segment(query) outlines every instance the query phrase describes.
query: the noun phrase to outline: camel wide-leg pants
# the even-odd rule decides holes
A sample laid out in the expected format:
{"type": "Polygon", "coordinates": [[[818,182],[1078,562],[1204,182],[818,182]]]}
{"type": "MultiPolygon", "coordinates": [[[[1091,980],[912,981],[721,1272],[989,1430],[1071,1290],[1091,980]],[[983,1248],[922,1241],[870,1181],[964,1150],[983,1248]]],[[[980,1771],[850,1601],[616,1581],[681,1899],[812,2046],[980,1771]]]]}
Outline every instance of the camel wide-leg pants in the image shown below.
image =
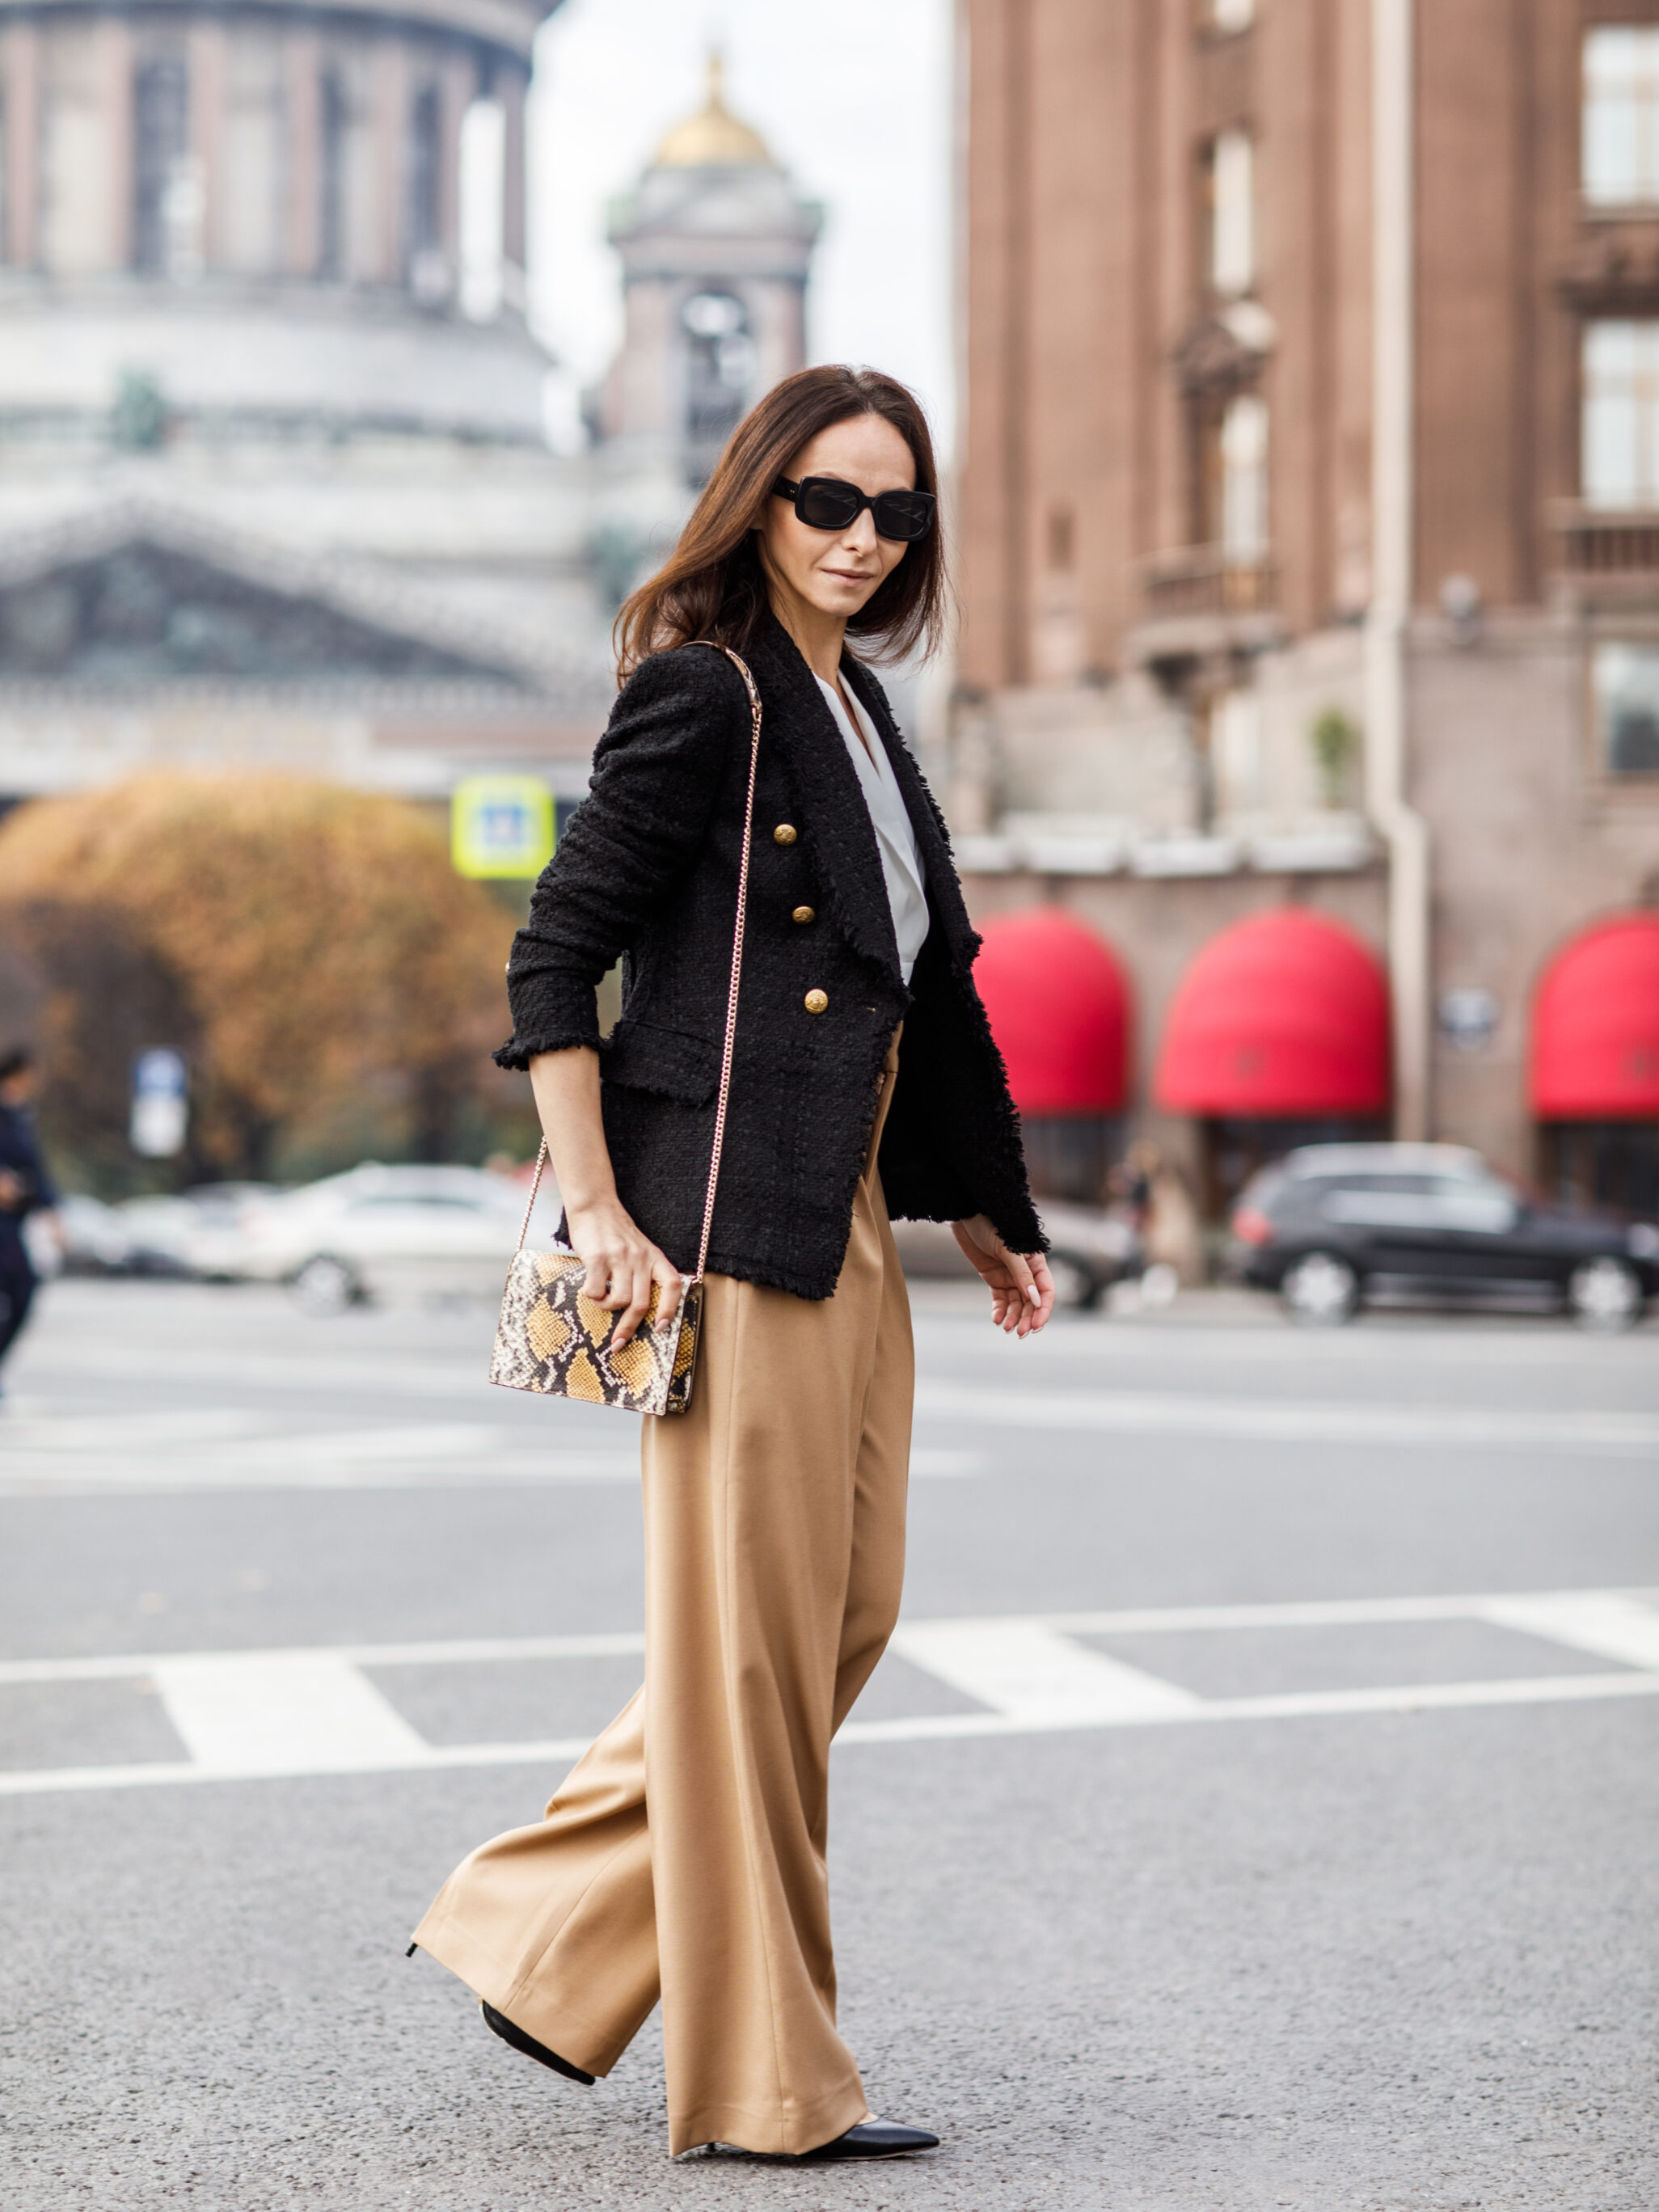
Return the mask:
{"type": "Polygon", "coordinates": [[[684,1415],[646,1419],[643,1448],[647,1584],[646,1684],[579,1763],[538,1823],[483,1844],[451,1876],[416,1932],[416,1941],[503,2014],[571,2063],[607,2074],[661,1996],[672,2154],[714,2140],[764,2153],[803,2153],[868,2116],[856,2063],[837,2033],[826,1864],[829,1744],[885,1647],[900,1605],[914,1369],[908,1305],[874,1161],[897,1064],[891,1052],[835,1297],[817,1303],[727,1277],[708,1276],[694,1403],[684,1415]]]}

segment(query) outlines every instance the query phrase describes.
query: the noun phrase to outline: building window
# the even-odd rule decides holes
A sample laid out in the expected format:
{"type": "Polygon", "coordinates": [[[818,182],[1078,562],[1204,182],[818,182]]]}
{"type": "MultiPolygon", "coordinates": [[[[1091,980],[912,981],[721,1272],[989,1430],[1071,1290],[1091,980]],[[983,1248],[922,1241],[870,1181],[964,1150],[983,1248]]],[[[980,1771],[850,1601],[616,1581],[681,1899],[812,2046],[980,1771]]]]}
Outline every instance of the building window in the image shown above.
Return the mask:
{"type": "Polygon", "coordinates": [[[1231,130],[1219,135],[1211,144],[1206,165],[1208,228],[1207,273],[1212,290],[1224,297],[1237,297],[1249,291],[1257,278],[1254,142],[1247,131],[1231,130]]]}
{"type": "Polygon", "coordinates": [[[191,182],[188,154],[188,84],[184,60],[164,57],[148,61],[137,71],[134,82],[134,264],[140,271],[159,275],[179,273],[181,217],[191,182]]]}
{"type": "Polygon", "coordinates": [[[1248,28],[1254,23],[1256,15],[1256,0],[1206,0],[1206,18],[1209,27],[1217,33],[1230,33],[1248,28]]]}
{"type": "Polygon", "coordinates": [[[1597,759],[1602,774],[1616,778],[1659,775],[1659,645],[1605,641],[1594,647],[1591,660],[1591,695],[1597,759]]]}
{"type": "Polygon", "coordinates": [[[1075,511],[1071,506],[1055,506],[1049,509],[1047,520],[1048,565],[1051,570],[1062,573],[1070,572],[1075,565],[1075,511]]]}
{"type": "Polygon", "coordinates": [[[408,279],[416,298],[433,305],[447,295],[450,275],[441,244],[442,198],[442,131],[438,88],[428,84],[417,94],[411,111],[409,147],[407,240],[408,279]]]}
{"type": "Polygon", "coordinates": [[[414,103],[411,118],[410,152],[409,245],[413,253],[436,247],[440,241],[441,200],[441,129],[438,91],[434,86],[422,88],[414,103]]]}
{"type": "Polygon", "coordinates": [[[1583,99],[1581,162],[1583,193],[1590,205],[1620,207],[1659,204],[1659,27],[1606,25],[1589,31],[1583,42],[1583,99]]]}
{"type": "Polygon", "coordinates": [[[1659,1212],[1659,1122],[1636,1120],[1545,1125],[1540,1129],[1544,1188],[1559,1203],[1575,1206],[1595,1206],[1650,1223],[1659,1212]]]}
{"type": "Polygon", "coordinates": [[[743,303],[729,292],[702,290],[685,301],[680,314],[685,337],[685,429],[690,479],[696,484],[705,481],[729,435],[748,410],[756,368],[756,353],[743,303]]]}
{"type": "Polygon", "coordinates": [[[1589,507],[1627,510],[1659,507],[1659,321],[1591,322],[1585,330],[1583,349],[1583,406],[1582,496],[1589,507]]]}
{"type": "Polygon", "coordinates": [[[1266,402],[1255,394],[1240,394],[1230,400],[1220,416],[1218,434],[1219,540],[1227,556],[1240,562],[1257,561],[1266,555],[1268,541],[1268,420],[1266,402]]]}
{"type": "Polygon", "coordinates": [[[346,247],[346,162],[349,112],[345,92],[338,76],[331,70],[322,79],[320,97],[319,276],[337,281],[345,275],[346,247]]]}

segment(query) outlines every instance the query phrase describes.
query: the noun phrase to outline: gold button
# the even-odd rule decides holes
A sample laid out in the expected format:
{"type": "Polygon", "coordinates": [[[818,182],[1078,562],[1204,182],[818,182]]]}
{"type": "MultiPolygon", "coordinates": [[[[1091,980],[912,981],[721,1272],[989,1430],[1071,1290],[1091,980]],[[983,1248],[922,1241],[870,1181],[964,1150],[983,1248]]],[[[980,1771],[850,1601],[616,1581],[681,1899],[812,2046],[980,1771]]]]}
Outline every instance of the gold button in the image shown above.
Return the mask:
{"type": "Polygon", "coordinates": [[[793,910],[793,920],[796,924],[805,925],[813,922],[816,918],[815,910],[809,905],[800,905],[793,910]]]}
{"type": "Polygon", "coordinates": [[[793,823],[782,823],[775,826],[773,835],[775,842],[781,846],[793,845],[797,840],[798,832],[793,823]]]}
{"type": "Polygon", "coordinates": [[[805,994],[804,1003],[806,1011],[812,1015],[821,1014],[827,1010],[829,1001],[827,994],[822,989],[815,988],[805,994]]]}

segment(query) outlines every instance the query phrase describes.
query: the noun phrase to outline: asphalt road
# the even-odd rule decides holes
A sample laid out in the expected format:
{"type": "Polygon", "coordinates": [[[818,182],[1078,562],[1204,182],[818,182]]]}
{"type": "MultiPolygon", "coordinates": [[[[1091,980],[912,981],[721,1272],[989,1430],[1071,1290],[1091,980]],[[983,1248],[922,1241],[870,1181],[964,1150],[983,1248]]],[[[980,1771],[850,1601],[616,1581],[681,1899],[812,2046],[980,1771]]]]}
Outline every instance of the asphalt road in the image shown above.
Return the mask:
{"type": "Polygon", "coordinates": [[[654,2028],[597,2089],[564,2086],[490,2039],[460,1986],[404,1943],[438,1881],[477,1839],[534,1817],[577,1747],[635,1686],[641,1607],[631,1422],[492,1391],[480,1382],[491,1318],[476,1308],[302,1318],[276,1292],[77,1283],[55,1287],[13,1366],[0,1425],[0,2198],[10,2212],[162,2206],[543,2212],[592,2205],[1333,2212],[1650,2212],[1659,2199],[1655,2054],[1659,1829],[1659,1328],[1601,1342],[1549,1321],[1381,1316],[1330,1336],[1297,1332],[1243,1300],[1199,1300],[1157,1316],[1063,1319],[1036,1345],[1003,1342],[953,1289],[918,1299],[921,1378],[906,1623],[837,1749],[833,1859],[844,2020],[878,2111],[937,2127],[945,2148],[907,2164],[817,2171],[667,2158],[654,2028]]]}

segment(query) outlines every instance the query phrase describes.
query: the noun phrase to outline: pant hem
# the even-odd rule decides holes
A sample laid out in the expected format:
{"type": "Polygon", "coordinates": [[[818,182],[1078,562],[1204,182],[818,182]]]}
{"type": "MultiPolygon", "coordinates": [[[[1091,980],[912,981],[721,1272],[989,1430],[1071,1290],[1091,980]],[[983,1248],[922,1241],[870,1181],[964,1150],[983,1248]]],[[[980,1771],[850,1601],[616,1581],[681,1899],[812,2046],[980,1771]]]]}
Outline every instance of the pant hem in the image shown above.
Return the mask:
{"type": "Polygon", "coordinates": [[[568,2008],[556,2008],[537,1999],[534,1990],[524,1986],[522,1970],[502,1961],[447,1911],[434,1920],[430,1915],[415,1932],[414,1941],[476,1995],[568,2063],[601,2077],[609,2075],[633,2038],[631,2034],[620,2042],[604,2028],[581,2019],[568,2008]]]}
{"type": "Polygon", "coordinates": [[[831,2141],[871,2115],[862,2086],[855,2075],[852,2081],[807,2105],[796,2105],[784,2116],[775,2107],[764,2110],[729,2104],[711,2105],[671,2120],[670,2157],[718,2142],[760,2155],[799,2156],[831,2141]]]}

